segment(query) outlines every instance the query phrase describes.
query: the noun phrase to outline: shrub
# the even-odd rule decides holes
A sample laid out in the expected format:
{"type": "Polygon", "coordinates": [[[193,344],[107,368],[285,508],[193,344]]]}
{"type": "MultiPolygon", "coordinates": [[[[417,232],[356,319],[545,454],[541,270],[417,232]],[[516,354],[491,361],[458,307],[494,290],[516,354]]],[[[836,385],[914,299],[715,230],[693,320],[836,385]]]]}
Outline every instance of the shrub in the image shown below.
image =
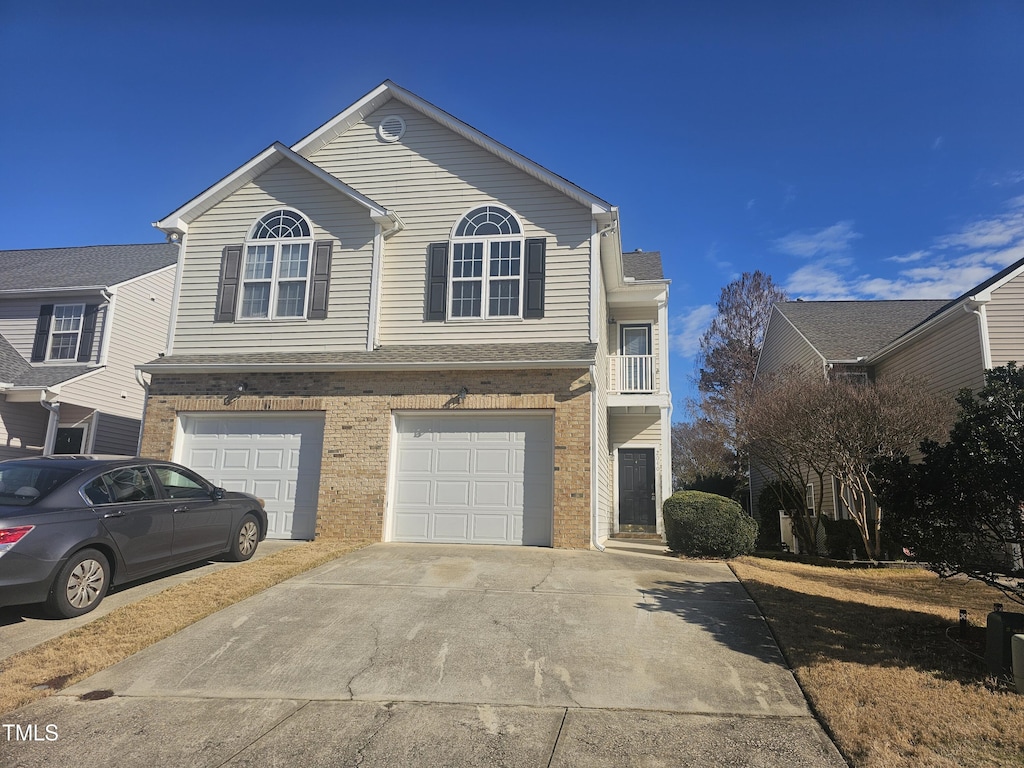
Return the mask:
{"type": "Polygon", "coordinates": [[[735,501],[718,495],[695,491],[679,491],[664,502],[663,513],[668,547],[674,552],[697,556],[732,557],[753,551],[757,533],[757,522],[743,511],[742,507],[735,501]]]}
{"type": "MultiPolygon", "coordinates": [[[[840,560],[850,560],[852,551],[854,558],[863,560],[870,559],[867,554],[859,528],[856,522],[848,519],[832,520],[826,517],[822,521],[825,527],[827,547],[829,557],[840,560]]],[[[890,559],[900,559],[902,555],[902,542],[883,526],[882,532],[880,557],[885,560],[890,559]]],[[[873,531],[875,521],[869,518],[869,525],[873,531]]]]}
{"type": "Polygon", "coordinates": [[[804,513],[805,496],[786,482],[776,480],[765,485],[758,497],[759,534],[758,545],[765,548],[779,548],[782,539],[779,509],[785,510],[789,515],[804,513]]]}

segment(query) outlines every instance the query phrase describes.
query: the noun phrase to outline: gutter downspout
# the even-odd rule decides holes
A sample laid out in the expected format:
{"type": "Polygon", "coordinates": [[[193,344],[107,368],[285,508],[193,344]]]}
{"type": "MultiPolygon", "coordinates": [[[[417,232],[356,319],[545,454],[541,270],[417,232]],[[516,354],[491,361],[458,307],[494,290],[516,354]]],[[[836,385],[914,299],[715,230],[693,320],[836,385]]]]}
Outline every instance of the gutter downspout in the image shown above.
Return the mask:
{"type": "Polygon", "coordinates": [[[136,455],[141,457],[141,450],[146,418],[146,414],[148,409],[149,389],[149,385],[143,377],[142,371],[137,368],[135,370],[135,378],[137,382],[144,390],[144,399],[142,415],[140,421],[139,435],[137,443],[136,455]]]}
{"type": "Polygon", "coordinates": [[[970,303],[963,304],[965,311],[975,315],[978,319],[979,331],[979,336],[982,348],[983,364],[985,370],[990,370],[992,367],[992,362],[990,342],[987,325],[986,301],[971,297],[970,301],[976,303],[973,309],[970,303]]]}
{"type": "MultiPolygon", "coordinates": [[[[167,240],[171,243],[175,243],[179,249],[169,318],[165,348],[165,355],[170,356],[173,350],[173,341],[183,277],[184,261],[186,246],[187,232],[179,233],[168,233],[167,240]]],[[[152,226],[157,227],[158,222],[154,222],[152,226]]]]}
{"type": "Polygon", "coordinates": [[[55,444],[56,434],[59,424],[60,402],[54,403],[47,399],[47,396],[57,394],[45,388],[40,391],[40,405],[46,409],[49,413],[46,432],[44,440],[43,455],[46,456],[52,455],[55,444]]]}
{"type": "Polygon", "coordinates": [[[617,229],[619,220],[615,216],[612,221],[600,230],[596,229],[597,225],[596,220],[592,220],[591,250],[590,267],[590,290],[589,339],[590,343],[597,343],[599,330],[597,325],[598,315],[598,300],[605,298],[599,294],[599,273],[601,266],[600,242],[602,237],[617,229]]]}
{"type": "Polygon", "coordinates": [[[596,376],[597,370],[596,364],[592,364],[589,368],[591,383],[591,427],[590,431],[591,457],[591,486],[590,490],[591,502],[591,543],[593,548],[604,553],[605,547],[599,542],[598,527],[599,510],[598,505],[598,463],[599,459],[598,452],[598,443],[596,437],[600,422],[599,404],[596,392],[597,380],[596,376]]]}
{"type": "Polygon", "coordinates": [[[102,289],[101,294],[106,300],[104,315],[104,325],[101,337],[100,345],[99,366],[107,366],[109,342],[111,336],[114,313],[116,302],[116,288],[112,289],[102,289]]]}

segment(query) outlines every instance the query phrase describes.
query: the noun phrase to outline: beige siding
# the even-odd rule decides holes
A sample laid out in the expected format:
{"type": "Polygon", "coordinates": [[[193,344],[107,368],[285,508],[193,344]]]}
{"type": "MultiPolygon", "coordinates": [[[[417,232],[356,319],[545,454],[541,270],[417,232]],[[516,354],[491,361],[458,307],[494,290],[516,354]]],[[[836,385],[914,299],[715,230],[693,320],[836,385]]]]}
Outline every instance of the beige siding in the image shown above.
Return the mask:
{"type": "Polygon", "coordinates": [[[823,359],[808,342],[791,324],[776,307],[772,311],[767,329],[757,370],[759,376],[784,370],[795,367],[805,370],[814,370],[824,372],[823,359]]]}
{"type": "Polygon", "coordinates": [[[285,159],[192,222],[186,240],[186,252],[173,346],[174,354],[266,350],[313,351],[352,351],[366,348],[369,311],[370,277],[375,229],[367,210],[285,159]],[[240,321],[232,323],[213,323],[223,247],[244,243],[252,225],[262,216],[277,207],[291,207],[301,212],[311,221],[314,240],[334,240],[328,314],[325,320],[240,321]]]}
{"type": "MultiPolygon", "coordinates": [[[[30,360],[41,304],[103,304],[101,297],[97,295],[86,298],[73,298],[67,299],[53,298],[5,301],[0,304],[0,332],[14,348],[26,361],[30,360]]],[[[97,324],[90,355],[89,363],[98,363],[103,327],[106,320],[106,308],[101,306],[97,315],[97,324]]],[[[67,364],[83,365],[76,360],[67,361],[67,364]]],[[[66,363],[52,363],[52,365],[61,365],[66,363]]]]}
{"type": "Polygon", "coordinates": [[[42,453],[49,413],[41,405],[34,403],[10,403],[0,398],[0,460],[42,453]]]}
{"type": "Polygon", "coordinates": [[[914,376],[926,380],[932,390],[954,394],[963,387],[978,389],[983,383],[984,369],[978,320],[974,314],[957,310],[925,334],[896,350],[874,366],[876,378],[898,374],[914,376]]]}
{"type": "Polygon", "coordinates": [[[999,367],[1012,361],[1024,366],[1024,274],[1020,274],[993,292],[992,300],[986,305],[986,309],[992,366],[999,367]]]}
{"type": "Polygon", "coordinates": [[[129,282],[116,288],[105,365],[103,369],[61,387],[61,423],[68,423],[75,408],[81,408],[87,414],[96,411],[98,416],[91,426],[95,431],[95,452],[135,454],[139,425],[144,406],[144,392],[135,379],[135,365],[153,360],[164,350],[173,289],[174,268],[168,268],[129,282]]]}
{"type": "Polygon", "coordinates": [[[609,442],[613,445],[621,445],[627,443],[636,446],[647,444],[661,448],[661,419],[660,414],[640,414],[618,413],[613,412],[609,417],[609,442]]]}
{"type": "Polygon", "coordinates": [[[589,210],[403,104],[391,101],[311,156],[310,160],[386,208],[397,210],[407,228],[388,240],[385,247],[380,338],[382,345],[548,341],[587,341],[589,332],[589,257],[592,217],[589,210]],[[458,218],[475,206],[497,202],[515,212],[523,223],[525,237],[546,237],[547,243],[545,318],[533,320],[467,320],[428,323],[424,321],[424,299],[428,243],[447,241],[458,218]],[[408,127],[402,140],[388,144],[377,139],[375,131],[381,118],[393,114],[401,115],[408,127]]]}
{"type": "MultiPolygon", "coordinates": [[[[597,532],[599,540],[605,538],[614,531],[613,477],[612,479],[613,463],[609,455],[609,417],[607,404],[608,394],[608,361],[609,347],[605,335],[598,333],[595,369],[596,373],[594,397],[597,419],[596,433],[593,437],[596,443],[596,465],[594,469],[597,475],[597,532]]],[[[596,322],[599,329],[607,327],[608,309],[605,293],[605,281],[599,268],[597,276],[598,281],[596,322]]]]}

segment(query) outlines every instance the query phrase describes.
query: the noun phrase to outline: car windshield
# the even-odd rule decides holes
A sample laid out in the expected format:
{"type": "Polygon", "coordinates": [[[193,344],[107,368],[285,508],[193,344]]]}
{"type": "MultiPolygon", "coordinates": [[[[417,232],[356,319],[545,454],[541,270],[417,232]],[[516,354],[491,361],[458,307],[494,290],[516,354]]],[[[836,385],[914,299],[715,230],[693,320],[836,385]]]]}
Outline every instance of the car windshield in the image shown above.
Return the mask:
{"type": "Polygon", "coordinates": [[[0,466],[0,504],[7,505],[27,506],[45,497],[76,474],[76,470],[41,466],[24,465],[13,463],[0,466]]]}

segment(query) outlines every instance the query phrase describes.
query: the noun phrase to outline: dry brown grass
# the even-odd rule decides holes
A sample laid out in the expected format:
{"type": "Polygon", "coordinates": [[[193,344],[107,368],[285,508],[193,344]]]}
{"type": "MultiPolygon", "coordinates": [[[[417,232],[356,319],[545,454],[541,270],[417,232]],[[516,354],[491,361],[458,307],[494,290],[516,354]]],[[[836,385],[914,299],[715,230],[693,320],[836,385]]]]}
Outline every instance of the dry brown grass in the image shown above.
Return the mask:
{"type": "Polygon", "coordinates": [[[764,613],[809,700],[849,761],[858,768],[905,766],[1024,766],[1024,696],[987,684],[984,662],[957,647],[947,636],[947,629],[957,625],[959,608],[966,608],[973,623],[982,625],[994,602],[1006,602],[997,591],[970,581],[941,581],[932,573],[917,569],[850,570],[747,557],[734,561],[731,566],[764,613]]]}
{"type": "Polygon", "coordinates": [[[314,541],[289,547],[271,555],[209,574],[122,607],[88,624],[0,662],[0,715],[60,690],[104,669],[226,607],[296,575],[364,546],[367,542],[314,541]]]}

